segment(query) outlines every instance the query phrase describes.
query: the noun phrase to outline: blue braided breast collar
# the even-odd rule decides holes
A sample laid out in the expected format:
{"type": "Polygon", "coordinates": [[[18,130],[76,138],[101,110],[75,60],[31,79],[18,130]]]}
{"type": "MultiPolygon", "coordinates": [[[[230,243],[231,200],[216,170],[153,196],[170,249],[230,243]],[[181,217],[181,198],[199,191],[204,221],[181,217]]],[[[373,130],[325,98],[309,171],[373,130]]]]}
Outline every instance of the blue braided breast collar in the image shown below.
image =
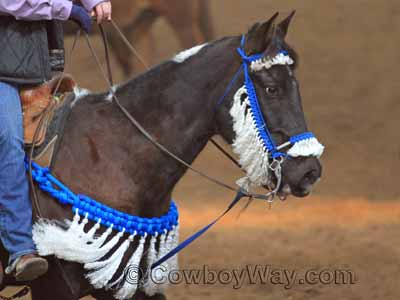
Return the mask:
{"type": "MultiPolygon", "coordinates": [[[[32,235],[39,254],[43,256],[53,255],[64,260],[81,263],[86,271],[86,277],[95,288],[100,289],[112,290],[116,299],[131,299],[138,289],[142,290],[146,295],[151,296],[157,293],[163,293],[169,281],[159,283],[154,280],[155,276],[163,276],[168,272],[178,268],[177,258],[176,256],[163,263],[163,267],[161,270],[146,272],[139,283],[136,277],[139,273],[137,269],[143,257],[149,267],[178,245],[179,235],[178,210],[176,204],[171,200],[169,211],[161,217],[145,218],[127,214],[100,203],[85,195],[76,195],[49,172],[49,168],[44,168],[32,161],[32,178],[39,188],[63,205],[70,205],[74,213],[73,222],[67,221],[67,229],[43,218],[33,225],[32,235]],[[121,273],[117,273],[125,256],[133,242],[137,242],[134,247],[134,251],[129,258],[121,273]],[[101,225],[105,226],[107,230],[101,233],[101,225]],[[88,224],[90,220],[96,223],[92,226],[88,224]],[[149,247],[144,252],[146,240],[149,247]],[[118,234],[111,236],[114,229],[118,234]]],[[[29,163],[27,159],[25,163],[27,171],[29,168],[29,163]]]]}
{"type": "MultiPolygon", "coordinates": [[[[32,176],[34,180],[38,185],[41,190],[47,193],[61,204],[66,205],[71,205],[72,211],[87,219],[98,223],[107,227],[107,228],[112,226],[114,230],[121,231],[131,234],[137,234],[141,236],[149,235],[154,236],[173,229],[173,227],[178,225],[178,210],[174,201],[171,201],[168,213],[158,218],[146,218],[130,215],[114,209],[108,206],[96,201],[85,195],[76,195],[56,178],[51,174],[49,168],[44,168],[32,161],[32,176]]],[[[29,164],[26,160],[26,168],[29,169],[29,164]]]]}

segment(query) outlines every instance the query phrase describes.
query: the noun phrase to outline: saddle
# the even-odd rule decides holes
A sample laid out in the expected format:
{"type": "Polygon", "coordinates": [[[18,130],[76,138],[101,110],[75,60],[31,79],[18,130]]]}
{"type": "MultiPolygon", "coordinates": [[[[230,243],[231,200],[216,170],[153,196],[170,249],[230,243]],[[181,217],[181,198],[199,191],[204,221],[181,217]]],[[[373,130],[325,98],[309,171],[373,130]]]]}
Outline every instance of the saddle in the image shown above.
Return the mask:
{"type": "Polygon", "coordinates": [[[24,136],[25,150],[28,154],[34,146],[34,160],[41,165],[45,167],[49,167],[53,157],[55,147],[59,138],[62,133],[65,122],[71,110],[70,105],[73,98],[72,92],[76,84],[71,76],[65,74],[55,76],[49,81],[41,85],[33,87],[27,87],[20,90],[20,95],[23,114],[24,136]]]}

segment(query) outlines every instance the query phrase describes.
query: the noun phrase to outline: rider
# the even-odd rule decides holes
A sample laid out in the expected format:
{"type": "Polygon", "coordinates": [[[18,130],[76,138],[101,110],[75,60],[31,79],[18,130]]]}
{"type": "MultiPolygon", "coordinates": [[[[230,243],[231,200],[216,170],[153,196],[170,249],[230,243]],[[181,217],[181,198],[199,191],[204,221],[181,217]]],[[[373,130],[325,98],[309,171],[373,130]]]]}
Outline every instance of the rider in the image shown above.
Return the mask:
{"type": "Polygon", "coordinates": [[[98,24],[105,20],[111,20],[111,0],[82,0],[83,7],[72,3],[68,0],[0,0],[0,140],[0,238],[5,248],[9,253],[9,263],[6,273],[14,275],[17,280],[26,281],[32,280],[46,273],[48,268],[47,261],[36,254],[35,246],[32,240],[32,210],[29,195],[29,187],[24,165],[23,125],[19,93],[20,86],[28,84],[40,84],[49,79],[52,71],[58,71],[63,69],[63,43],[62,28],[59,22],[69,19],[76,21],[88,33],[91,26],[91,16],[96,16],[98,24]]]}

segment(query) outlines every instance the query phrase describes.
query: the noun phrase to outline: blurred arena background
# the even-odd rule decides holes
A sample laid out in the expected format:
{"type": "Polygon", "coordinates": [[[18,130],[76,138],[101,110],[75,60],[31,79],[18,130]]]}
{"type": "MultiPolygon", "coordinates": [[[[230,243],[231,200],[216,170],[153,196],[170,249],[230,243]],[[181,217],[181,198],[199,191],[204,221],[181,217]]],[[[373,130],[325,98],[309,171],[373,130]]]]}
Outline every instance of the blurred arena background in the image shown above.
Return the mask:
{"type": "MultiPolygon", "coordinates": [[[[298,270],[347,268],[355,272],[357,281],[354,285],[296,285],[289,290],[280,285],[245,285],[236,291],[229,285],[179,285],[171,287],[167,294],[170,299],[319,299],[324,300],[337,299],[399,299],[400,295],[400,190],[399,186],[400,150],[399,134],[400,94],[398,69],[400,56],[400,3],[396,0],[275,1],[255,0],[209,0],[209,9],[215,38],[243,33],[255,22],[265,20],[278,10],[284,16],[294,9],[297,11],[287,39],[300,54],[300,66],[297,73],[309,126],[327,148],[323,156],[323,177],[311,197],[303,199],[290,198],[286,201],[273,204],[271,209],[264,203],[255,202],[238,218],[238,208],[207,234],[179,255],[182,269],[201,268],[204,263],[217,270],[243,267],[249,264],[267,264],[273,267],[298,270]]],[[[183,238],[200,228],[222,211],[232,198],[231,194],[188,172],[173,194],[181,209],[183,238]]],[[[151,65],[170,58],[182,49],[174,32],[164,18],[159,18],[144,39],[135,45],[151,65]]],[[[74,56],[68,60],[68,72],[73,74],[80,86],[95,91],[104,91],[106,86],[82,39],[74,56]]],[[[211,146],[206,149],[195,163],[197,167],[232,183],[241,174],[211,146]]],[[[127,9],[126,19],[114,20],[121,25],[130,21],[148,2],[118,0],[124,2],[127,9]]],[[[118,83],[126,80],[118,63],[113,57],[113,67],[118,83]]],[[[100,38],[94,36],[99,54],[102,49],[100,38]]],[[[70,48],[72,38],[67,38],[66,50],[70,48]]],[[[144,70],[137,67],[135,75],[144,70]]]]}

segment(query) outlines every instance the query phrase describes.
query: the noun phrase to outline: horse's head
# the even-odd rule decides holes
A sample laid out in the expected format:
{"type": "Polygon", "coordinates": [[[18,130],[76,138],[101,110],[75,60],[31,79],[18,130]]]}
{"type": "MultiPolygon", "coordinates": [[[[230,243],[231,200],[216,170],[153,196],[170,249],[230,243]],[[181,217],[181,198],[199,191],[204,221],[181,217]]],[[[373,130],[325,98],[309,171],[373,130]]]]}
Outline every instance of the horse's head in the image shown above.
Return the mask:
{"type": "Polygon", "coordinates": [[[323,147],[312,134],[308,132],[302,105],[298,82],[294,73],[297,61],[297,56],[293,49],[285,42],[285,38],[289,24],[294,13],[277,25],[273,25],[277,13],[268,21],[261,24],[257,23],[243,36],[241,45],[238,51],[238,57],[243,65],[241,70],[243,77],[237,77],[241,85],[243,81],[239,78],[244,78],[244,84],[235,94],[232,102],[225,101],[218,114],[218,120],[220,132],[232,145],[234,151],[239,157],[239,162],[248,175],[239,183],[243,186],[253,185],[275,188],[279,182],[278,195],[285,197],[288,193],[301,198],[309,194],[313,185],[321,177],[321,166],[318,159],[323,151],[323,147]],[[282,177],[280,182],[277,177],[282,177]]]}

